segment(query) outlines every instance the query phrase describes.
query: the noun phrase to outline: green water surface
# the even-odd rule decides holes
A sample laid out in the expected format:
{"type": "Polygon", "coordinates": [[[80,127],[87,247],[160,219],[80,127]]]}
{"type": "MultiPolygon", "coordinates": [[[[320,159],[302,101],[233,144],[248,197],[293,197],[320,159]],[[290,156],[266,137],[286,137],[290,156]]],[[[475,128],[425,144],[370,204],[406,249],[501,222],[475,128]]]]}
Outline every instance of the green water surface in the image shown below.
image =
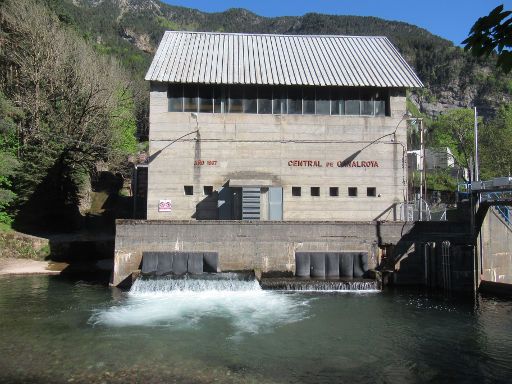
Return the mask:
{"type": "Polygon", "coordinates": [[[375,293],[300,293],[276,292],[208,293],[134,297],[99,284],[71,281],[58,277],[0,277],[0,383],[71,383],[423,383],[512,383],[512,302],[493,298],[464,299],[404,290],[375,293]]]}

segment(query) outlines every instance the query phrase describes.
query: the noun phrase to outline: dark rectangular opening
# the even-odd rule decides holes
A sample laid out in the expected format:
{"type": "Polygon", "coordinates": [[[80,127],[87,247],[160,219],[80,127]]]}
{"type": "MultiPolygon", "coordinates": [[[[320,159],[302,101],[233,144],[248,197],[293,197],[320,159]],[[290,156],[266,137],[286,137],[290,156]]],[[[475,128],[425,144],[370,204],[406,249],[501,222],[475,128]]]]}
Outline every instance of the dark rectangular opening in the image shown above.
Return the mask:
{"type": "Polygon", "coordinates": [[[184,99],[183,97],[184,102],[184,106],[183,111],[186,112],[198,112],[198,89],[196,85],[185,85],[183,89],[184,89],[184,99]]]}
{"type": "Polygon", "coordinates": [[[330,187],[329,192],[329,193],[331,197],[335,197],[339,196],[339,191],[338,187],[330,187]]]}
{"type": "Polygon", "coordinates": [[[208,113],[212,113],[213,111],[213,88],[209,86],[200,85],[198,89],[199,99],[199,112],[208,113]]]}
{"type": "Polygon", "coordinates": [[[229,107],[228,112],[231,113],[242,113],[243,111],[243,88],[240,86],[232,86],[229,90],[229,107]]]}
{"type": "Polygon", "coordinates": [[[297,87],[297,88],[293,87],[288,90],[288,114],[302,114],[302,89],[297,87]]]}
{"type": "Polygon", "coordinates": [[[316,197],[320,196],[320,187],[311,187],[311,196],[315,196],[316,197]]]}
{"type": "Polygon", "coordinates": [[[251,113],[256,114],[257,112],[257,88],[255,87],[248,87],[244,89],[243,108],[243,112],[246,113],[251,113]]]}
{"type": "Polygon", "coordinates": [[[193,186],[184,186],[184,191],[185,195],[193,195],[193,186]]]}
{"type": "Polygon", "coordinates": [[[301,187],[292,187],[292,196],[299,197],[301,196],[301,187]]]}
{"type": "Polygon", "coordinates": [[[329,115],[330,113],[330,89],[326,88],[321,88],[316,90],[316,107],[315,112],[316,114],[325,115],[329,115]]]}
{"type": "Polygon", "coordinates": [[[271,114],[272,112],[272,88],[270,87],[262,87],[258,88],[258,113],[261,114],[271,114]]]}
{"type": "Polygon", "coordinates": [[[168,112],[183,112],[183,88],[181,84],[173,84],[168,86],[168,112]]]}
{"type": "Polygon", "coordinates": [[[203,190],[204,195],[209,196],[211,196],[213,193],[213,186],[205,186],[204,185],[203,190]]]}
{"type": "Polygon", "coordinates": [[[374,187],[368,187],[367,190],[367,196],[370,197],[376,197],[376,188],[374,187]]]}
{"type": "Polygon", "coordinates": [[[348,196],[351,197],[357,197],[357,187],[348,187],[348,196]]]}
{"type": "Polygon", "coordinates": [[[315,89],[313,88],[309,88],[309,87],[303,89],[303,114],[315,114],[315,89]]]}

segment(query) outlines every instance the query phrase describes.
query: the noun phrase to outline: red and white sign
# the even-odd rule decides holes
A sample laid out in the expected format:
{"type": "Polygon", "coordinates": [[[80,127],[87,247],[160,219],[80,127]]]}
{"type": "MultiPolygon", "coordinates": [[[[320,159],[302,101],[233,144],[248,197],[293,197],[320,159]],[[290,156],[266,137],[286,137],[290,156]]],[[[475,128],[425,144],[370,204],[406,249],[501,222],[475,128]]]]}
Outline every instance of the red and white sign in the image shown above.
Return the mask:
{"type": "Polygon", "coordinates": [[[171,200],[161,200],[159,201],[158,210],[160,212],[171,212],[172,208],[171,200]]]}

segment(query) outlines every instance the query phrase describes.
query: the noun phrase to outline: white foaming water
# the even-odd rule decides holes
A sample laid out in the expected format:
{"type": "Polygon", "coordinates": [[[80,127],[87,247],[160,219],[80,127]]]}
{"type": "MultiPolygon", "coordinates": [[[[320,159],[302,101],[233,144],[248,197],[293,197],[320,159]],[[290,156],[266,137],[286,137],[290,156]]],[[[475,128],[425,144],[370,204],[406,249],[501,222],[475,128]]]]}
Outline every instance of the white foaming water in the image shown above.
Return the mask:
{"type": "Polygon", "coordinates": [[[236,328],[236,334],[266,332],[279,325],[296,322],[305,319],[308,303],[297,296],[262,290],[255,279],[244,279],[235,274],[218,274],[202,278],[178,278],[138,279],[132,287],[126,300],[119,305],[95,312],[90,320],[91,324],[121,327],[126,326],[164,326],[178,328],[199,326],[201,321],[211,318],[225,318],[236,328]]]}

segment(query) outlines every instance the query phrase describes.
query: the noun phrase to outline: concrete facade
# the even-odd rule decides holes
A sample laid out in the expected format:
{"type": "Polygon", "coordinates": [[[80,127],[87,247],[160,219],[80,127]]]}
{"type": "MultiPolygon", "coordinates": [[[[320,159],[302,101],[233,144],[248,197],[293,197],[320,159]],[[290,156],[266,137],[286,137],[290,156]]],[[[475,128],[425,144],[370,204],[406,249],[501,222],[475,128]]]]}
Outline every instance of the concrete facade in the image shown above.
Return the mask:
{"type": "Polygon", "coordinates": [[[340,251],[368,252],[368,268],[375,268],[379,262],[379,244],[396,244],[400,239],[405,223],[351,222],[292,222],[262,221],[258,222],[212,221],[152,221],[118,220],[116,228],[115,263],[112,285],[117,286],[139,269],[142,258],[142,252],[159,251],[217,252],[220,271],[258,269],[264,272],[295,272],[295,252],[340,251]]]}
{"type": "Polygon", "coordinates": [[[150,109],[150,156],[148,184],[147,219],[152,220],[218,220],[218,193],[222,186],[261,188],[261,220],[268,220],[268,201],[266,194],[269,187],[282,187],[282,219],[296,221],[326,220],[330,221],[371,220],[396,220],[398,210],[396,206],[405,200],[407,191],[406,142],[406,125],[404,117],[406,110],[405,89],[390,89],[389,116],[277,115],[168,112],[167,83],[151,82],[150,109]],[[159,211],[159,203],[170,200],[171,210],[165,212],[159,211]],[[357,197],[348,196],[348,187],[357,187],[357,197]],[[301,196],[292,196],[292,187],[301,187],[301,196]],[[312,196],[311,187],[319,187],[319,196],[312,196]],[[367,196],[367,188],[375,188],[375,196],[367,196]],[[185,195],[185,186],[193,188],[193,194],[185,195]],[[338,196],[331,196],[331,188],[338,188],[338,196]],[[206,195],[204,187],[212,187],[213,193],[206,195]],[[175,140],[193,131],[198,131],[179,140],[175,140]],[[340,166],[347,158],[349,166],[340,166]]]}

